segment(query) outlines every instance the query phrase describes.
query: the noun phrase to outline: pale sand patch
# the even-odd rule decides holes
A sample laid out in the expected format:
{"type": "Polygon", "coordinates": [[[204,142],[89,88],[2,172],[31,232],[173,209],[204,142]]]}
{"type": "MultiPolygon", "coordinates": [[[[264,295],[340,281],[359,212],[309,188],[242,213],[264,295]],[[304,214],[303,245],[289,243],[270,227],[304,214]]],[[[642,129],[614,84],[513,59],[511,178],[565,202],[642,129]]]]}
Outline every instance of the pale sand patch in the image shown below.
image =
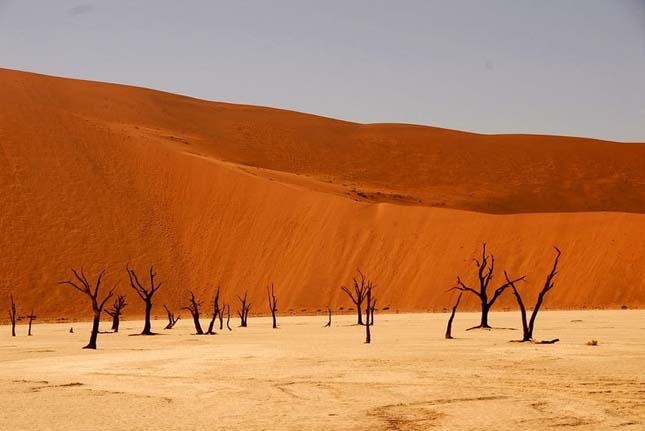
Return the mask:
{"type": "MultiPolygon", "coordinates": [[[[154,429],[192,430],[215,429],[337,430],[516,429],[528,430],[559,429],[594,430],[611,428],[641,430],[645,423],[645,311],[608,311],[542,312],[535,333],[539,339],[561,338],[560,344],[544,345],[508,343],[520,335],[518,330],[464,331],[478,322],[476,313],[457,313],[452,341],[443,339],[447,314],[377,315],[372,345],[363,345],[364,329],[351,325],[354,316],[335,317],[332,329],[322,327],[327,317],[279,317],[280,330],[271,330],[269,318],[251,318],[247,329],[235,327],[216,336],[193,336],[190,320],[181,320],[173,331],[164,331],[162,320],[152,324],[163,335],[151,337],[128,337],[141,329],[141,322],[122,321],[122,333],[99,335],[99,351],[80,350],[88,339],[89,323],[74,323],[75,334],[67,333],[71,324],[45,324],[34,326],[34,337],[25,337],[26,328],[19,327],[19,337],[9,338],[7,326],[0,327],[0,430],[131,430],[154,429]],[[599,341],[597,348],[585,345],[591,338],[599,341]]],[[[492,313],[490,322],[499,327],[518,327],[519,313],[492,313]]]]}

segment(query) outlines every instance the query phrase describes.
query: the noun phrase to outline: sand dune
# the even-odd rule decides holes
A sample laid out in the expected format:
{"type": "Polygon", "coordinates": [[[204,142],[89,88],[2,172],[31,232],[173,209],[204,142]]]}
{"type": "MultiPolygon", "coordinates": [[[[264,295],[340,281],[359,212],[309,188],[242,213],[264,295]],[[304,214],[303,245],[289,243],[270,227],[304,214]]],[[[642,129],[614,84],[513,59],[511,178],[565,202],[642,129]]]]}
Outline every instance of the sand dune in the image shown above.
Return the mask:
{"type": "MultiPolygon", "coordinates": [[[[221,284],[227,301],[247,288],[258,312],[266,310],[264,285],[275,282],[282,312],[311,312],[327,306],[349,307],[339,288],[359,266],[378,283],[379,304],[395,310],[441,310],[453,301],[446,291],[459,273],[467,280],[475,279],[470,260],[486,240],[502,268],[528,275],[527,292],[535,292],[551,262],[553,243],[564,251],[558,285],[546,303],[549,308],[645,306],[645,144],[628,144],[576,138],[520,135],[480,135],[428,127],[391,124],[363,125],[281,110],[203,101],[145,89],[51,77],[0,69],[0,250],[0,308],[5,308],[7,293],[12,290],[25,313],[33,304],[41,317],[85,316],[85,297],[54,283],[68,276],[69,268],[83,266],[89,274],[108,267],[107,283],[127,293],[126,262],[143,272],[153,262],[164,285],[155,314],[162,315],[161,302],[179,307],[190,288],[205,300],[215,284],[221,284]]],[[[499,309],[513,306],[510,296],[500,299],[499,309]]],[[[130,313],[142,311],[132,296],[130,313]]],[[[466,301],[465,308],[475,308],[475,301],[466,301]]]]}

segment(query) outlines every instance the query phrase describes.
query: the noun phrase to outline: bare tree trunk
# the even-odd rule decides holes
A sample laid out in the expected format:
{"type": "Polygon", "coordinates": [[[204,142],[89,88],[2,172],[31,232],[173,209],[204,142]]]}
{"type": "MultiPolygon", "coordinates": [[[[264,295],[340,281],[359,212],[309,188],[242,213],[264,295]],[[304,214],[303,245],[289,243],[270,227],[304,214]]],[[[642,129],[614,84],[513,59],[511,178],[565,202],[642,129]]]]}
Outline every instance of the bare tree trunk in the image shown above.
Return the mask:
{"type": "Polygon", "coordinates": [[[272,328],[275,329],[277,328],[277,321],[276,317],[277,307],[277,299],[274,293],[274,287],[273,282],[270,287],[271,288],[267,287],[268,301],[270,309],[272,316],[272,328]]]}
{"type": "Polygon", "coordinates": [[[219,286],[218,286],[215,293],[213,303],[213,311],[212,318],[209,324],[208,329],[205,334],[208,334],[215,335],[214,326],[217,318],[220,312],[219,304],[220,288],[219,286]]]}
{"type": "Polygon", "coordinates": [[[33,308],[29,316],[27,316],[29,320],[28,325],[28,336],[31,336],[32,334],[32,323],[37,317],[34,313],[33,308]]]}
{"type": "Polygon", "coordinates": [[[164,329],[168,330],[173,328],[177,322],[181,317],[182,316],[177,316],[175,319],[175,315],[171,311],[166,305],[164,305],[165,311],[166,309],[168,319],[168,323],[164,329]]]}
{"type": "Polygon", "coordinates": [[[240,327],[247,327],[248,323],[248,316],[251,306],[251,304],[247,302],[247,293],[246,291],[243,298],[239,296],[238,297],[241,307],[237,314],[240,318],[240,327]]]}
{"type": "MultiPolygon", "coordinates": [[[[531,315],[530,320],[527,321],[527,310],[519,292],[515,285],[515,281],[511,280],[507,273],[505,271],[505,277],[511,288],[519,306],[521,314],[523,333],[522,342],[532,341],[535,322],[540,309],[543,303],[545,295],[554,287],[553,279],[557,273],[557,269],[561,252],[557,247],[554,247],[556,251],[556,257],[555,257],[552,269],[547,276],[543,287],[539,294],[531,315]]],[[[541,344],[551,344],[559,341],[559,339],[555,339],[548,342],[544,342],[541,344]]]]}
{"type": "Polygon", "coordinates": [[[332,311],[330,307],[327,307],[328,313],[328,322],[323,326],[326,327],[331,327],[332,323],[332,311]]]}
{"type": "Polygon", "coordinates": [[[226,325],[228,330],[231,331],[232,331],[231,327],[230,326],[230,320],[231,316],[230,309],[230,304],[228,304],[226,305],[227,311],[227,318],[226,325]]]}
{"type": "Polygon", "coordinates": [[[182,308],[189,311],[192,315],[195,328],[197,335],[203,335],[204,333],[200,321],[200,313],[199,309],[202,304],[202,302],[196,299],[194,293],[190,291],[191,296],[189,305],[182,308]]]}
{"type": "MultiPolygon", "coordinates": [[[[479,291],[468,286],[462,281],[460,277],[457,277],[457,285],[450,290],[458,290],[464,292],[469,292],[475,295],[479,298],[481,305],[481,316],[480,325],[468,329],[468,330],[480,328],[491,329],[488,318],[490,310],[496,301],[500,296],[510,285],[508,281],[500,286],[493,292],[493,296],[489,299],[488,292],[488,288],[494,274],[495,263],[495,259],[492,254],[488,255],[486,251],[486,243],[483,243],[482,248],[481,259],[473,259],[476,265],[479,288],[479,291]]],[[[525,278],[524,276],[512,281],[519,281],[525,278]]]]}
{"type": "Polygon", "coordinates": [[[91,302],[94,317],[91,334],[89,342],[83,349],[96,349],[96,344],[99,331],[100,317],[105,304],[113,295],[115,288],[112,288],[100,303],[98,299],[99,291],[105,270],[100,273],[95,283],[94,289],[91,288],[90,283],[82,270],[78,273],[75,269],[71,269],[75,279],[60,282],[59,284],[67,284],[88,296],[91,302]]]}
{"type": "Polygon", "coordinates": [[[460,292],[460,293],[454,306],[453,306],[451,314],[449,319],[448,322],[446,331],[445,336],[446,339],[453,339],[452,334],[451,336],[452,325],[455,315],[463,294],[463,292],[460,292]]]}
{"type": "Polygon", "coordinates": [[[365,343],[370,344],[371,342],[371,334],[370,327],[371,329],[370,318],[371,294],[371,290],[372,290],[371,286],[367,288],[367,292],[366,296],[367,298],[366,315],[367,321],[365,325],[366,331],[366,339],[365,343]]]}
{"type": "Polygon", "coordinates": [[[85,349],[96,349],[97,347],[96,343],[99,331],[100,319],[100,313],[94,315],[93,323],[91,333],[90,339],[88,343],[84,348],[85,349]]]}
{"type": "MultiPolygon", "coordinates": [[[[358,270],[360,280],[353,276],[353,292],[346,287],[341,285],[341,290],[347,294],[356,307],[357,317],[357,325],[363,325],[362,307],[366,294],[370,282],[360,270],[358,270]]],[[[369,316],[365,317],[369,320],[369,316]]]]}
{"type": "Polygon", "coordinates": [[[15,329],[16,325],[17,315],[16,306],[13,297],[13,295],[10,295],[10,305],[9,314],[11,325],[11,329],[12,337],[16,337],[16,331],[15,329]]]}
{"type": "Polygon", "coordinates": [[[149,271],[150,288],[144,287],[140,282],[135,271],[128,268],[126,268],[129,278],[131,287],[145,303],[145,321],[143,330],[140,335],[154,335],[151,329],[151,313],[153,305],[152,301],[154,294],[158,291],[161,286],[161,283],[155,283],[155,278],[156,274],[152,265],[149,271]]]}

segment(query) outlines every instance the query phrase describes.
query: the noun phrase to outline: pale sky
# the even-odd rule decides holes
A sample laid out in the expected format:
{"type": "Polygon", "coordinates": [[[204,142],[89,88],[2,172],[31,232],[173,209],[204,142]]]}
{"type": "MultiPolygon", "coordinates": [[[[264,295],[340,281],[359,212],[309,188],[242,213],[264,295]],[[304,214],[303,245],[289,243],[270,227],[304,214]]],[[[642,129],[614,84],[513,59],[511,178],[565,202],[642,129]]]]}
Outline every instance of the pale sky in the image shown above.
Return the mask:
{"type": "Polygon", "coordinates": [[[359,122],[395,122],[416,123],[486,133],[545,133],[645,142],[645,0],[604,0],[372,1],[346,0],[222,1],[106,0],[102,1],[32,0],[0,0],[0,66],[48,74],[144,86],[206,99],[286,108],[359,122]]]}

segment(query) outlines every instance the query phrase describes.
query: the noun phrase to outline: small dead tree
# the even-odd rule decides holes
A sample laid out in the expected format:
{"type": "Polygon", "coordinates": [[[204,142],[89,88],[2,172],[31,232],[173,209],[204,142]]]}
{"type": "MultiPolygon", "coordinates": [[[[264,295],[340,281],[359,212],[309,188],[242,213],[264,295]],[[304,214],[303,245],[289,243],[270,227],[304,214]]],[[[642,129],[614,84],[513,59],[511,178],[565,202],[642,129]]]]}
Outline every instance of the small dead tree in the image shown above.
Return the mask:
{"type": "MultiPolygon", "coordinates": [[[[372,324],[371,320],[373,303],[372,296],[372,290],[373,286],[371,282],[367,284],[366,293],[366,299],[367,301],[365,313],[366,315],[366,322],[365,326],[366,330],[366,339],[365,343],[370,345],[371,341],[371,328],[372,324]]],[[[375,298],[374,301],[375,303],[375,298]]]]}
{"type": "MultiPolygon", "coordinates": [[[[556,254],[552,268],[547,276],[543,287],[539,294],[529,320],[527,322],[527,310],[519,292],[515,285],[515,281],[511,279],[505,271],[505,277],[511,288],[519,306],[521,314],[523,333],[522,342],[528,342],[533,340],[533,333],[537,316],[547,294],[554,286],[554,278],[557,273],[557,269],[561,252],[557,247],[554,247],[556,254]]],[[[542,343],[551,344],[560,340],[555,339],[542,342],[542,343]]]]}
{"type": "Polygon", "coordinates": [[[97,278],[93,288],[82,270],[78,273],[75,269],[71,269],[75,279],[59,282],[59,284],[66,284],[71,286],[75,289],[84,294],[90,299],[94,316],[90,339],[84,349],[96,349],[96,343],[99,331],[101,313],[105,304],[113,295],[114,287],[110,290],[103,300],[98,299],[101,283],[105,270],[101,271],[97,278]]]}
{"type": "MultiPolygon", "coordinates": [[[[492,296],[489,300],[489,296],[488,288],[494,274],[495,260],[492,254],[488,255],[486,251],[486,243],[483,242],[481,259],[473,259],[477,268],[477,272],[479,287],[479,291],[468,286],[462,281],[460,277],[457,277],[457,285],[449,290],[458,290],[464,292],[469,292],[475,295],[479,298],[481,305],[481,319],[479,325],[468,329],[486,328],[490,329],[491,327],[488,322],[489,311],[500,296],[510,285],[509,281],[503,284],[494,291],[492,296]]],[[[515,282],[524,280],[524,276],[511,281],[515,282]]]]}
{"type": "Polygon", "coordinates": [[[251,305],[247,300],[247,292],[245,292],[244,297],[237,296],[240,302],[240,308],[238,311],[238,315],[240,318],[240,327],[247,327],[248,323],[248,316],[251,306],[251,305]]]}
{"type": "Polygon", "coordinates": [[[32,324],[33,320],[37,319],[37,317],[34,313],[33,309],[32,307],[31,313],[26,317],[29,319],[28,324],[28,336],[31,336],[32,334],[32,324]]]}
{"type": "Polygon", "coordinates": [[[213,303],[213,311],[212,318],[209,324],[206,334],[215,335],[214,327],[216,320],[220,314],[221,310],[220,309],[219,301],[220,295],[220,287],[218,286],[215,293],[213,303]]]}
{"type": "Polygon", "coordinates": [[[200,313],[199,309],[202,305],[202,301],[197,300],[193,292],[191,290],[190,294],[191,294],[190,302],[188,306],[181,308],[188,310],[192,315],[197,336],[198,335],[203,335],[204,333],[201,326],[200,319],[200,313]]]}
{"type": "Polygon", "coordinates": [[[177,322],[177,321],[182,317],[178,315],[176,318],[174,314],[166,305],[164,305],[165,311],[166,309],[168,319],[168,323],[164,329],[168,330],[173,328],[177,322]]]}
{"type": "Polygon", "coordinates": [[[350,289],[344,286],[341,287],[341,290],[347,294],[356,307],[357,315],[357,325],[363,325],[362,305],[366,296],[367,290],[370,283],[363,273],[359,270],[358,270],[360,281],[355,277],[353,277],[353,286],[354,292],[350,291],[350,289]]]}
{"type": "Polygon", "coordinates": [[[227,319],[226,324],[228,330],[231,331],[232,331],[231,327],[230,326],[230,320],[231,316],[230,309],[230,304],[226,304],[227,315],[227,319]]]}
{"type": "Polygon", "coordinates": [[[224,310],[226,306],[226,304],[223,304],[221,308],[219,308],[218,318],[219,320],[219,329],[222,330],[223,330],[223,324],[224,310]]]}
{"type": "Polygon", "coordinates": [[[11,329],[12,337],[16,337],[16,332],[15,328],[17,319],[17,316],[16,305],[14,301],[13,295],[11,293],[10,298],[10,303],[9,314],[11,326],[11,329]]]}
{"type": "Polygon", "coordinates": [[[106,308],[105,311],[108,315],[112,317],[112,325],[111,329],[117,334],[119,329],[120,323],[120,317],[123,312],[122,310],[127,306],[126,299],[125,295],[118,295],[113,304],[111,308],[106,308]]]}
{"type": "Polygon", "coordinates": [[[140,335],[155,335],[151,330],[151,313],[153,305],[152,301],[154,294],[158,291],[161,286],[161,283],[155,284],[155,279],[156,274],[152,265],[149,271],[150,287],[148,288],[144,287],[140,282],[134,270],[131,270],[128,266],[126,269],[130,280],[130,284],[132,288],[145,303],[145,320],[144,327],[140,335]]]}
{"type": "Polygon", "coordinates": [[[277,321],[276,317],[277,309],[277,299],[274,293],[274,286],[272,282],[271,285],[267,287],[268,302],[269,306],[272,316],[272,328],[275,329],[277,328],[277,321]]]}
{"type": "Polygon", "coordinates": [[[452,325],[456,312],[461,300],[463,293],[464,292],[460,292],[458,296],[457,300],[455,304],[452,308],[452,311],[449,319],[448,322],[446,331],[445,336],[446,339],[453,339],[452,334],[451,336],[452,325]]]}
{"type": "Polygon", "coordinates": [[[328,320],[324,327],[331,327],[332,323],[332,311],[330,307],[327,307],[328,315],[328,320]]]}

